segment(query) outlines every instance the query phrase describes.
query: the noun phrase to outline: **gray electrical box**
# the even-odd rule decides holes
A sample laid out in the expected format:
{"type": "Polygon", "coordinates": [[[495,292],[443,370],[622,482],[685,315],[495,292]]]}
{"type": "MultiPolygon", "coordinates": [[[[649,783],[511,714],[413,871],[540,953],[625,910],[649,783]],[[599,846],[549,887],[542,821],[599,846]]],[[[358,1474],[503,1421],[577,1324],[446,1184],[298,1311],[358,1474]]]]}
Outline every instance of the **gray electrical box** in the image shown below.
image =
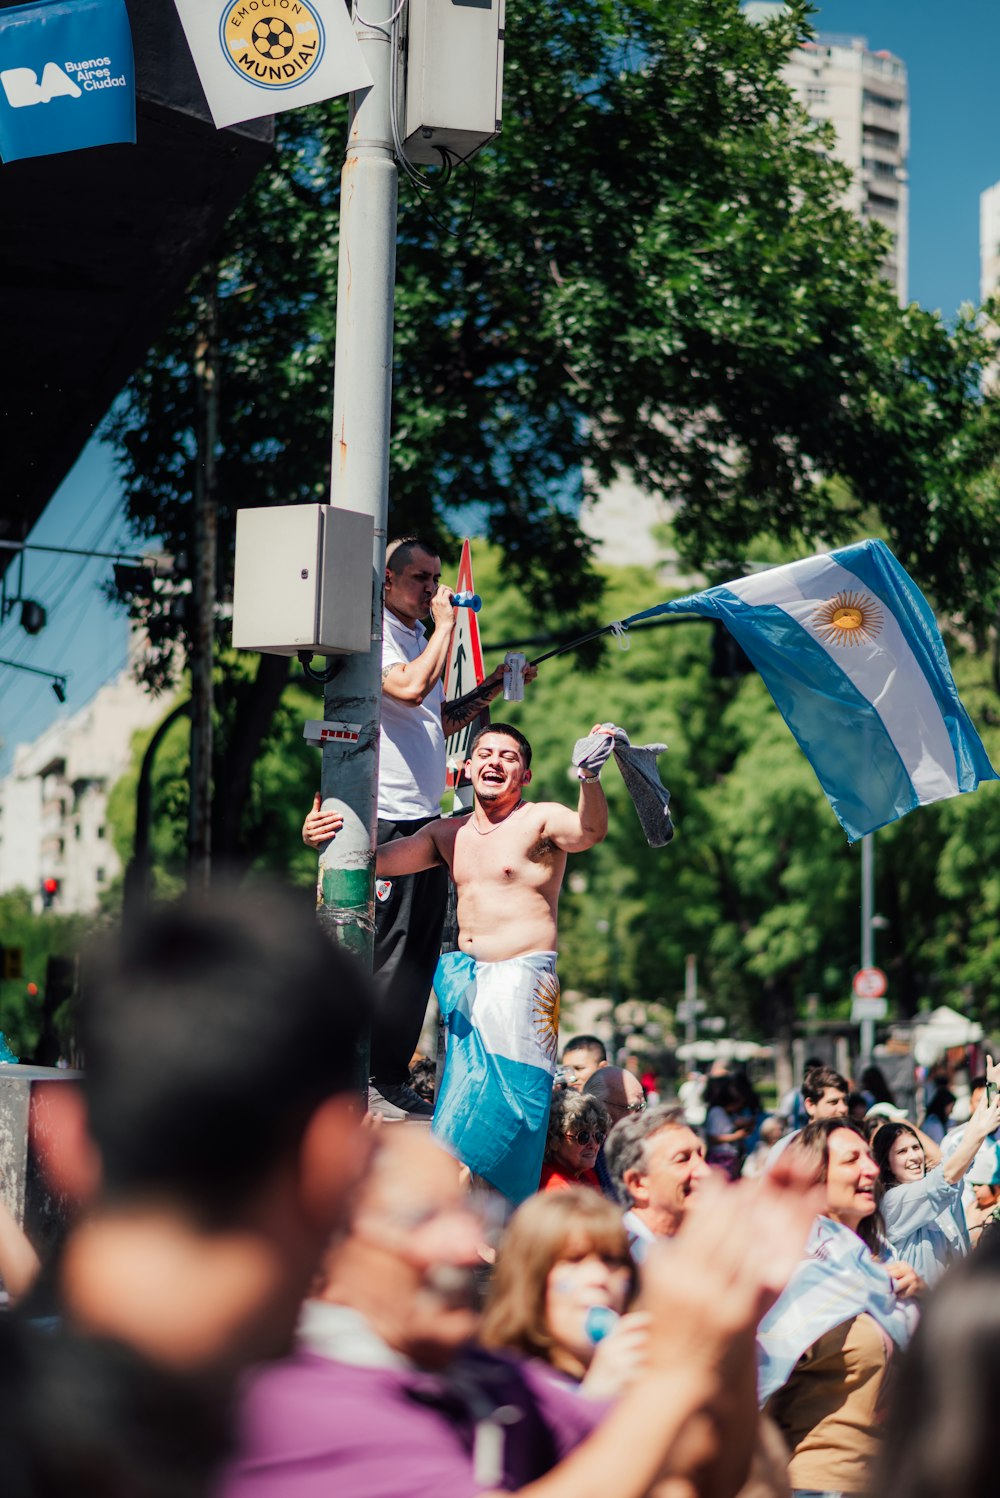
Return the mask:
{"type": "Polygon", "coordinates": [[[264,653],[293,656],[304,650],[324,656],[366,652],[371,648],[373,588],[373,518],[368,515],[324,505],[298,505],[240,510],[237,515],[236,550],[233,608],[233,647],[264,653]]]}
{"type": "Polygon", "coordinates": [[[405,102],[402,135],[406,157],[418,164],[443,165],[442,149],[464,159],[500,133],[502,119],[504,0],[407,0],[403,50],[405,102]]]}

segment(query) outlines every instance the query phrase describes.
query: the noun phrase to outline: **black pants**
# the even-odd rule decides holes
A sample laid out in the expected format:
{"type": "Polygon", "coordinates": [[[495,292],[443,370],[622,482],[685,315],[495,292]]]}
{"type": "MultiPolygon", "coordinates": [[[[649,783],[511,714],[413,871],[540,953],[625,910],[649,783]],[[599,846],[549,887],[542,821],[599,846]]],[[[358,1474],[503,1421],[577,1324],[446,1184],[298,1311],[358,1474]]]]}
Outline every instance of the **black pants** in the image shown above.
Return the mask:
{"type": "MultiPolygon", "coordinates": [[[[440,949],[449,886],[449,871],[443,866],[391,880],[385,900],[378,896],[386,881],[376,880],[374,959],[373,963],[375,991],[371,1047],[371,1075],[378,1081],[394,1084],[407,1080],[410,1059],[419,1040],[440,949]]],[[[378,821],[377,841],[379,845],[410,835],[437,818],[426,818],[409,821],[378,821]]]]}

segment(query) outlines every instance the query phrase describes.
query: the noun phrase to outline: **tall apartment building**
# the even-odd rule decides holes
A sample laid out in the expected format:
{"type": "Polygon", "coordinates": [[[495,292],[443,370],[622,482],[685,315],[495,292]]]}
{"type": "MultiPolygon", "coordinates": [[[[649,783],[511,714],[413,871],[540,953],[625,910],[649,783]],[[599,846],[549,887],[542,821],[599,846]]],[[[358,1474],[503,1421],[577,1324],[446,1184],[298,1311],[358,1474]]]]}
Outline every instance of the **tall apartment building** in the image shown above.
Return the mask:
{"type": "MultiPolygon", "coordinates": [[[[908,191],[909,109],[906,65],[889,51],[871,51],[864,37],[819,32],[814,40],[795,49],[783,74],[813,119],[832,122],[836,132],[836,156],[852,169],[853,181],[845,200],[856,217],[880,222],[892,236],[892,247],[884,263],[885,274],[895,287],[901,306],[908,300],[908,191]]],[[[748,20],[763,22],[784,8],[779,0],[752,0],[742,8],[748,20]]]]}
{"type": "Polygon", "coordinates": [[[1000,181],[981,193],[980,198],[980,300],[985,301],[987,297],[1000,291],[1000,181]]]}
{"type": "Polygon", "coordinates": [[[107,805],[110,789],[128,766],[134,732],[151,727],[164,716],[168,704],[145,693],[127,669],[78,712],[49,726],[34,742],[17,747],[12,772],[0,781],[0,893],[23,887],[33,894],[37,908],[42,908],[42,883],[52,879],[58,884],[50,906],[61,913],[91,913],[97,909],[102,892],[122,869],[107,826],[107,805]]]}

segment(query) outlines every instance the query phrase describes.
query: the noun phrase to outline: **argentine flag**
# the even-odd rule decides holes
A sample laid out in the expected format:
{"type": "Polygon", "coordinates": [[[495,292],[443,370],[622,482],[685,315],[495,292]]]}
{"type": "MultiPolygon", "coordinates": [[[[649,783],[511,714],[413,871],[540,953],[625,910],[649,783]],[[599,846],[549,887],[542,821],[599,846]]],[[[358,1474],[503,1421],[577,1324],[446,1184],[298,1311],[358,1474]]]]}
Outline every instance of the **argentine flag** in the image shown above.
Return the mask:
{"type": "Polygon", "coordinates": [[[433,985],[447,1030],[446,1058],[431,1129],[449,1151],[501,1193],[517,1204],[538,1189],[546,1138],[556,1060],[560,993],[553,952],[536,952],[501,962],[483,963],[457,950],[441,956],[433,985]]]}
{"type": "Polygon", "coordinates": [[[757,1332],[758,1398],[760,1405],[787,1382],[800,1357],[825,1333],[863,1313],[870,1315],[898,1347],[905,1347],[919,1318],[915,1301],[898,1299],[888,1269],[874,1258],[862,1240],[852,1230],[825,1217],[818,1217],[813,1225],[803,1261],[798,1265],[784,1291],[761,1322],[757,1332]]]}
{"type": "Polygon", "coordinates": [[[814,770],[851,842],[923,805],[976,789],[980,781],[998,778],[956,690],[945,647],[931,609],[914,583],[882,541],[871,540],[779,567],[646,610],[624,621],[629,624],[667,613],[707,615],[722,621],[753,663],[814,770]]]}

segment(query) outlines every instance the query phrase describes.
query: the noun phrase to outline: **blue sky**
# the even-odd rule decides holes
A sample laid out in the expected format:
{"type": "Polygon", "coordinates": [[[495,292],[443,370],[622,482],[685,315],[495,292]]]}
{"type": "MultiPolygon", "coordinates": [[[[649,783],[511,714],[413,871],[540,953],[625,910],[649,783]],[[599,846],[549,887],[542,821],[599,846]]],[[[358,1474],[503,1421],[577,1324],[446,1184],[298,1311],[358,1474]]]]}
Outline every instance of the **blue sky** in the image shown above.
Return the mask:
{"type": "MultiPolygon", "coordinates": [[[[1000,3],[996,0],[953,0],[946,6],[926,0],[827,0],[815,21],[819,29],[865,36],[873,49],[890,49],[907,63],[911,103],[910,212],[910,297],[950,318],[963,301],[978,301],[978,200],[981,190],[1000,179],[1000,95],[997,80],[1000,51],[1000,3]]],[[[28,559],[25,591],[47,607],[50,624],[32,640],[20,628],[15,613],[0,629],[0,656],[68,674],[67,704],[60,709],[47,681],[0,667],[0,775],[8,772],[14,744],[32,740],[54,717],[78,711],[125,664],[125,621],[103,601],[99,588],[111,564],[41,556],[28,559]]],[[[119,516],[119,498],[108,454],[94,442],[54,497],[31,538],[35,541],[107,550],[128,544],[119,516]]]]}

